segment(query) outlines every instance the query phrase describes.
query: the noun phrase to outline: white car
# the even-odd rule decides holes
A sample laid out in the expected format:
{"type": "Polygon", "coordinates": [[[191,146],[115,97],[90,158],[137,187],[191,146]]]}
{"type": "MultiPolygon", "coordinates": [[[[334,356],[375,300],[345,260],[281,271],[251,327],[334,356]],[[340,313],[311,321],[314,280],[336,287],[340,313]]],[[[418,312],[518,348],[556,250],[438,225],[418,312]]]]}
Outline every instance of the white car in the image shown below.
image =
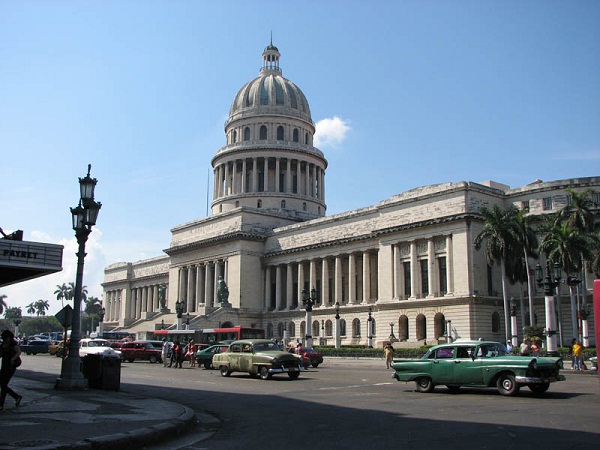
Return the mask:
{"type": "Polygon", "coordinates": [[[80,358],[90,354],[100,354],[106,357],[117,357],[121,358],[121,352],[110,347],[110,342],[106,340],[102,339],[91,339],[85,338],[80,340],[80,351],[79,349],[80,358]]]}

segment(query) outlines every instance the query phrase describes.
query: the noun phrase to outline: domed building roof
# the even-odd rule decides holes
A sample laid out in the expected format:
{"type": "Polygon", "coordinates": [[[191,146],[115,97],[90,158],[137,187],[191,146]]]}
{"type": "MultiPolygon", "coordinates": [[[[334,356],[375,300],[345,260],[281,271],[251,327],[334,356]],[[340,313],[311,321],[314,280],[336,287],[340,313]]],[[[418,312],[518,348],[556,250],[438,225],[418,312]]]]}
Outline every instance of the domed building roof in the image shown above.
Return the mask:
{"type": "Polygon", "coordinates": [[[231,106],[228,122],[247,115],[274,114],[280,114],[298,117],[312,123],[309,105],[304,93],[291,81],[283,77],[279,64],[279,58],[280,54],[277,48],[272,43],[263,51],[263,66],[258,77],[245,84],[238,92],[231,106]]]}

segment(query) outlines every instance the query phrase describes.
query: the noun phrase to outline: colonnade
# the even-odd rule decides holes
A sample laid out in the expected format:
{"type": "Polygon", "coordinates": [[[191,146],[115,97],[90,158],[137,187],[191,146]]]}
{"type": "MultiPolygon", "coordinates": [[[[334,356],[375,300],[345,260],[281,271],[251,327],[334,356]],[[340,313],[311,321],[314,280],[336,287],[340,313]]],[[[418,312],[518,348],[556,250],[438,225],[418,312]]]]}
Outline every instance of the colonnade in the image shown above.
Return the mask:
{"type": "MultiPolygon", "coordinates": [[[[160,311],[161,307],[159,300],[159,289],[162,284],[153,284],[145,286],[132,287],[129,293],[129,297],[125,302],[124,319],[138,319],[142,318],[142,313],[152,312],[156,312],[160,311]]],[[[109,322],[121,320],[121,315],[123,300],[123,289],[105,291],[105,300],[104,305],[106,312],[105,321],[109,322]]]]}
{"type": "Polygon", "coordinates": [[[111,290],[105,292],[104,303],[103,305],[105,309],[105,322],[119,321],[121,314],[122,290],[118,290],[111,290]]]}
{"type": "Polygon", "coordinates": [[[324,177],[326,171],[319,165],[298,159],[274,157],[254,157],[226,161],[215,166],[214,171],[214,178],[213,199],[217,199],[228,195],[263,192],[280,192],[307,196],[325,202],[324,177]]]}
{"type": "Polygon", "coordinates": [[[214,307],[217,301],[217,284],[220,277],[227,281],[227,274],[228,264],[227,260],[219,260],[215,261],[208,261],[179,267],[177,279],[178,293],[179,301],[184,301],[184,312],[196,312],[199,305],[203,305],[207,307],[214,307]]]}

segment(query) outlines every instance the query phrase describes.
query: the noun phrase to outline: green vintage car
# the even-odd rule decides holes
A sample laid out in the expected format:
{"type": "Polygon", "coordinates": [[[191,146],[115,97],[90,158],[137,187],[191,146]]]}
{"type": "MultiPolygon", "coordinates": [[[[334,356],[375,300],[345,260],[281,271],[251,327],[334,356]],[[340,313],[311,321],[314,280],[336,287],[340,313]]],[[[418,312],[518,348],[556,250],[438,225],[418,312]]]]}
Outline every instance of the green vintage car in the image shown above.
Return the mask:
{"type": "Polygon", "coordinates": [[[496,387],[500,394],[510,396],[517,394],[521,386],[528,386],[533,393],[538,394],[546,392],[551,382],[562,381],[566,378],[558,373],[563,366],[562,359],[558,357],[529,357],[508,355],[505,346],[501,343],[489,341],[471,341],[444,344],[431,347],[420,360],[394,360],[393,365],[394,373],[393,377],[399,381],[415,381],[418,392],[431,392],[436,385],[444,385],[452,392],[458,391],[460,386],[479,387],[496,387]]]}
{"type": "Polygon", "coordinates": [[[273,374],[287,373],[290,379],[296,379],[304,369],[301,359],[298,356],[282,350],[278,344],[270,340],[262,339],[248,339],[244,340],[233,341],[225,352],[213,355],[212,365],[220,370],[221,375],[225,377],[229,376],[234,372],[247,372],[254,376],[260,376],[261,379],[266,380],[271,378],[273,374]]]}

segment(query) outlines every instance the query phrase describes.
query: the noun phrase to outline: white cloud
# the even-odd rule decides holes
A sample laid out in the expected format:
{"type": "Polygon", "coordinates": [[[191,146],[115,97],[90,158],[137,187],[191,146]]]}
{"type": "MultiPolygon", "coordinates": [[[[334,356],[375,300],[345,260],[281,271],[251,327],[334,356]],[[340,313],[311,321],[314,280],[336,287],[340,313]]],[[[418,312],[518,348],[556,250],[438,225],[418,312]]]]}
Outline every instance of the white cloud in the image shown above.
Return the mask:
{"type": "Polygon", "coordinates": [[[328,118],[318,121],[315,126],[316,130],[314,138],[314,143],[316,147],[337,147],[345,141],[347,134],[351,129],[347,121],[336,116],[332,118],[328,118]]]}

